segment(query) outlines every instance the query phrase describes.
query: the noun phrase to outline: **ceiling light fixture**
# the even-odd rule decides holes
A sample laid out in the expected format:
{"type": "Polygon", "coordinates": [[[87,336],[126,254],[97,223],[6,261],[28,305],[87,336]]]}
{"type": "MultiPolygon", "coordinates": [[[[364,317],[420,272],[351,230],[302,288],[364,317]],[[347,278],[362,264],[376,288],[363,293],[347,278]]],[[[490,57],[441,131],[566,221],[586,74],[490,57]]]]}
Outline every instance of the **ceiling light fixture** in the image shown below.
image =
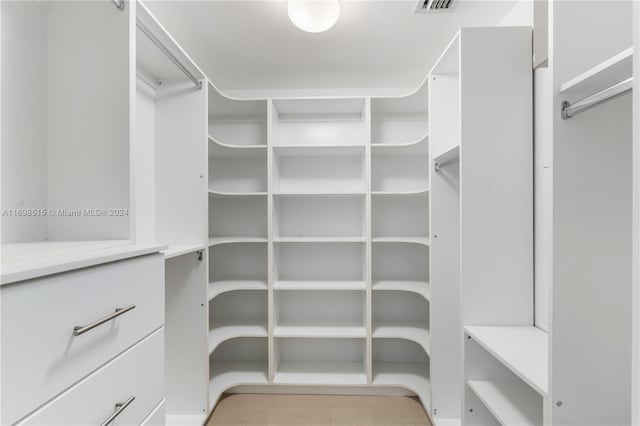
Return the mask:
{"type": "Polygon", "coordinates": [[[331,28],[336,22],[340,15],[340,5],[338,0],[289,0],[287,8],[289,18],[295,26],[304,31],[312,33],[317,33],[325,31],[331,28]]]}

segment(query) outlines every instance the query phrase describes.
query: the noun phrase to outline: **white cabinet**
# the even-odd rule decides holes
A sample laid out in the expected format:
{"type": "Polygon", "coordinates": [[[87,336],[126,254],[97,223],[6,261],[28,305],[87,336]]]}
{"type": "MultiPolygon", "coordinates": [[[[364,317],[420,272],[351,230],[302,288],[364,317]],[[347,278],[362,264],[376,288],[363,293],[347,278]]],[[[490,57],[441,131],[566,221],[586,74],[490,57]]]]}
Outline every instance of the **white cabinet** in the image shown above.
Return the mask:
{"type": "MultiPolygon", "coordinates": [[[[1,286],[3,331],[2,360],[2,424],[14,423],[63,392],[67,392],[80,381],[91,381],[87,376],[152,333],[158,331],[160,343],[142,352],[158,362],[150,364],[150,375],[156,375],[153,396],[140,414],[146,415],[163,397],[163,370],[157,366],[163,363],[162,339],[164,320],[164,260],[162,255],[154,254],[1,286]]],[[[41,418],[64,424],[64,411],[60,407],[41,418]]],[[[125,386],[112,378],[107,381],[114,390],[124,391],[125,386]]],[[[132,375],[144,362],[133,363],[124,374],[132,375]]],[[[73,391],[89,401],[100,399],[97,393],[93,399],[82,391],[73,391]]],[[[76,421],[72,411],[68,411],[69,421],[76,421]]],[[[121,398],[129,397],[114,393],[106,396],[121,398]]],[[[83,423],[83,416],[77,418],[77,423],[83,423]]],[[[110,412],[104,411],[105,419],[110,412]]]]}
{"type": "MultiPolygon", "coordinates": [[[[429,78],[430,133],[432,169],[431,174],[431,296],[434,313],[431,326],[432,358],[431,369],[436,417],[457,419],[461,414],[463,424],[495,424],[493,416],[501,410],[493,405],[496,401],[507,404],[511,398],[518,398],[538,419],[542,419],[542,393],[546,393],[546,386],[527,390],[527,384],[518,382],[519,358],[531,352],[526,361],[535,362],[546,382],[543,351],[529,351],[528,332],[546,338],[545,333],[533,327],[533,237],[532,72],[531,27],[505,27],[501,28],[462,28],[432,69],[429,78]],[[508,356],[501,358],[494,345],[514,345],[508,356]],[[493,333],[489,344],[480,338],[489,327],[493,333]],[[508,388],[518,389],[512,393],[503,391],[503,380],[511,380],[508,388]],[[509,356],[515,361],[508,365],[509,356]]],[[[506,424],[521,424],[511,418],[506,424]]]]}

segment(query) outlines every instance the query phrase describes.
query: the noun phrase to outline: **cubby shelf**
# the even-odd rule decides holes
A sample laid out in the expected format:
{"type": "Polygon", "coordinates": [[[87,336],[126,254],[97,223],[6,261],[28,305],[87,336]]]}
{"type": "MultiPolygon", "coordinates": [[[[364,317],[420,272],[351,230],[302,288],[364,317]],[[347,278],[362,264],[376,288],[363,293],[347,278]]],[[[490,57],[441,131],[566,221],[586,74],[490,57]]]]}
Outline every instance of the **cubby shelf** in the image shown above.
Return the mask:
{"type": "Polygon", "coordinates": [[[363,237],[274,237],[273,241],[277,243],[339,243],[343,242],[348,243],[363,243],[367,240],[363,237]]]}
{"type": "Polygon", "coordinates": [[[284,337],[293,338],[297,337],[324,338],[366,338],[366,330],[363,322],[353,321],[282,321],[274,327],[273,333],[274,337],[284,337]]]}
{"type": "Polygon", "coordinates": [[[208,243],[209,247],[222,244],[247,243],[258,243],[267,242],[267,238],[259,237],[210,237],[208,243]]]}
{"type": "Polygon", "coordinates": [[[328,190],[326,191],[274,191],[273,195],[282,197],[291,196],[365,196],[367,192],[361,191],[340,191],[328,190]]]}
{"type": "Polygon", "coordinates": [[[382,338],[403,339],[412,341],[419,344],[428,356],[430,353],[430,335],[428,327],[426,324],[418,321],[384,321],[374,321],[372,335],[373,338],[382,338]]]}
{"type": "Polygon", "coordinates": [[[267,282],[258,280],[222,280],[218,281],[213,281],[208,284],[207,295],[209,301],[210,301],[219,295],[230,291],[251,290],[267,290],[267,282]]]}
{"type": "Polygon", "coordinates": [[[548,333],[532,326],[464,326],[465,333],[530,386],[542,395],[546,395],[548,390],[548,333]]]}
{"type": "Polygon", "coordinates": [[[365,146],[364,144],[329,144],[325,145],[272,145],[275,155],[293,155],[298,156],[321,155],[329,155],[334,156],[363,154],[365,146]]]}
{"type": "Polygon", "coordinates": [[[212,409],[224,391],[234,386],[243,385],[262,385],[268,383],[267,363],[260,361],[216,361],[210,360],[210,373],[211,377],[209,389],[209,404],[212,409]]]}
{"type": "Polygon", "coordinates": [[[523,388],[513,381],[468,380],[467,385],[498,421],[502,425],[511,425],[534,426],[543,424],[541,407],[537,407],[531,403],[530,394],[523,392],[523,388]]]}
{"type": "Polygon", "coordinates": [[[419,244],[427,246],[431,245],[430,244],[430,237],[406,237],[400,236],[398,237],[376,237],[372,238],[372,243],[400,243],[419,244]]]}
{"type": "Polygon", "coordinates": [[[268,192],[264,191],[251,191],[247,192],[237,191],[224,191],[215,189],[209,189],[208,191],[209,195],[214,196],[218,196],[222,197],[229,196],[266,196],[268,192]]]}
{"type": "Polygon", "coordinates": [[[274,378],[274,382],[280,384],[306,384],[329,385],[364,385],[367,381],[363,362],[333,361],[281,361],[276,370],[274,378]]]}
{"type": "Polygon", "coordinates": [[[267,326],[266,321],[261,321],[257,320],[251,321],[217,321],[210,321],[209,336],[209,353],[211,354],[219,345],[227,340],[239,337],[267,337],[267,326]]]}
{"type": "Polygon", "coordinates": [[[278,280],[273,283],[273,289],[276,290],[353,290],[366,290],[366,281],[360,281],[300,281],[278,280]]]}
{"type": "Polygon", "coordinates": [[[409,142],[397,143],[373,143],[371,144],[373,155],[417,155],[421,154],[426,155],[428,152],[428,145],[429,135],[428,133],[418,139],[409,142]]]}
{"type": "Polygon", "coordinates": [[[383,280],[379,281],[374,281],[372,285],[372,290],[377,291],[404,291],[416,293],[422,295],[428,302],[430,299],[430,284],[426,281],[407,281],[399,280],[395,281],[391,280],[383,280]]]}

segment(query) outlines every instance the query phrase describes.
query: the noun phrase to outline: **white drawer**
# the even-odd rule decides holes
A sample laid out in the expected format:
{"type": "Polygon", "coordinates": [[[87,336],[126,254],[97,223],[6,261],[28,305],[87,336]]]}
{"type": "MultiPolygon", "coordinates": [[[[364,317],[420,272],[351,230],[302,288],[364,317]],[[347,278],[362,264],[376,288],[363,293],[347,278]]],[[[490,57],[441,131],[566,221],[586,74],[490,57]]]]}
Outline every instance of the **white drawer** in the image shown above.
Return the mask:
{"type": "Polygon", "coordinates": [[[13,424],[163,325],[164,321],[164,257],[159,253],[14,284],[2,286],[0,290],[2,334],[2,395],[1,399],[2,409],[1,424],[13,424]],[[116,308],[121,308],[135,304],[134,309],[79,336],[74,336],[74,327],[90,324],[114,312],[116,308]]]}
{"type": "Polygon", "coordinates": [[[26,425],[63,425],[67,426],[78,425],[100,425],[116,411],[116,404],[124,402],[133,397],[133,401],[123,409],[111,424],[113,426],[140,425],[163,397],[164,389],[164,329],[162,328],[119,356],[43,407],[20,423],[26,425]]]}

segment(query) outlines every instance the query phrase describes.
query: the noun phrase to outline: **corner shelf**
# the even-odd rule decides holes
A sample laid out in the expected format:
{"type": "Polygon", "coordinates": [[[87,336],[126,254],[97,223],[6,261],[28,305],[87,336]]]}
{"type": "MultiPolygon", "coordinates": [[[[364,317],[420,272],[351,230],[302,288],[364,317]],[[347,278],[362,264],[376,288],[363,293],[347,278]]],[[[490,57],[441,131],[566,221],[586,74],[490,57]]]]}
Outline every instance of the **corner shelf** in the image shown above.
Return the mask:
{"type": "Polygon", "coordinates": [[[253,290],[267,290],[268,286],[266,281],[256,280],[221,280],[219,281],[213,281],[208,284],[207,293],[208,301],[212,300],[219,295],[230,291],[253,290]]]}
{"type": "Polygon", "coordinates": [[[239,337],[267,337],[267,326],[266,321],[253,320],[245,321],[210,321],[209,330],[209,355],[222,343],[228,340],[239,337]]]}
{"type": "Polygon", "coordinates": [[[373,196],[397,196],[410,195],[429,194],[429,187],[424,188],[417,189],[411,190],[392,191],[384,190],[376,190],[371,192],[373,196]]]}
{"type": "Polygon", "coordinates": [[[402,339],[412,341],[420,345],[424,350],[427,355],[430,355],[430,334],[428,326],[422,322],[418,321],[396,321],[376,320],[373,324],[372,338],[402,339]]]}
{"type": "Polygon", "coordinates": [[[464,326],[465,333],[475,341],[526,383],[542,395],[546,395],[548,391],[548,333],[532,326],[464,326]]]}
{"type": "Polygon", "coordinates": [[[244,145],[232,144],[224,143],[215,139],[212,135],[208,135],[208,141],[219,146],[224,148],[237,149],[239,154],[237,155],[255,155],[257,150],[267,149],[267,144],[244,145]],[[246,151],[247,152],[239,153],[242,151],[246,151]]]}
{"type": "Polygon", "coordinates": [[[209,406],[212,409],[224,391],[234,386],[243,385],[259,385],[268,384],[267,363],[260,361],[216,361],[210,360],[210,370],[211,378],[209,388],[209,406]]]}
{"type": "Polygon", "coordinates": [[[166,250],[162,251],[165,257],[165,259],[169,259],[187,254],[197,252],[205,249],[205,246],[201,244],[170,244],[166,250]]]}
{"type": "Polygon", "coordinates": [[[217,196],[224,197],[231,196],[229,197],[238,196],[266,196],[268,192],[264,191],[243,192],[239,191],[224,191],[220,190],[209,189],[208,194],[212,196],[217,196]]]}
{"type": "Polygon", "coordinates": [[[404,237],[400,236],[398,237],[376,237],[372,238],[372,243],[398,243],[419,244],[429,246],[430,244],[430,237],[404,237]]]}
{"type": "Polygon", "coordinates": [[[378,281],[374,281],[372,285],[372,291],[405,291],[419,294],[428,301],[430,300],[430,284],[426,281],[410,281],[396,280],[398,281],[390,280],[382,280],[378,281]]]}
{"type": "Polygon", "coordinates": [[[210,237],[208,240],[208,247],[223,244],[248,243],[266,243],[268,238],[258,237],[210,237]]]}
{"type": "Polygon", "coordinates": [[[277,243],[343,243],[363,243],[367,240],[363,237],[276,237],[272,240],[277,243]]]}
{"type": "Polygon", "coordinates": [[[524,393],[522,387],[513,381],[504,380],[500,381],[476,380],[468,380],[467,385],[475,394],[478,398],[499,422],[502,425],[511,425],[534,426],[543,424],[542,413],[542,409],[531,404],[530,394],[524,393]]]}
{"type": "Polygon", "coordinates": [[[429,375],[429,364],[426,362],[373,362],[373,385],[386,386],[395,386],[409,389],[417,394],[425,407],[425,411],[430,412],[430,401],[431,385],[429,375]]]}

